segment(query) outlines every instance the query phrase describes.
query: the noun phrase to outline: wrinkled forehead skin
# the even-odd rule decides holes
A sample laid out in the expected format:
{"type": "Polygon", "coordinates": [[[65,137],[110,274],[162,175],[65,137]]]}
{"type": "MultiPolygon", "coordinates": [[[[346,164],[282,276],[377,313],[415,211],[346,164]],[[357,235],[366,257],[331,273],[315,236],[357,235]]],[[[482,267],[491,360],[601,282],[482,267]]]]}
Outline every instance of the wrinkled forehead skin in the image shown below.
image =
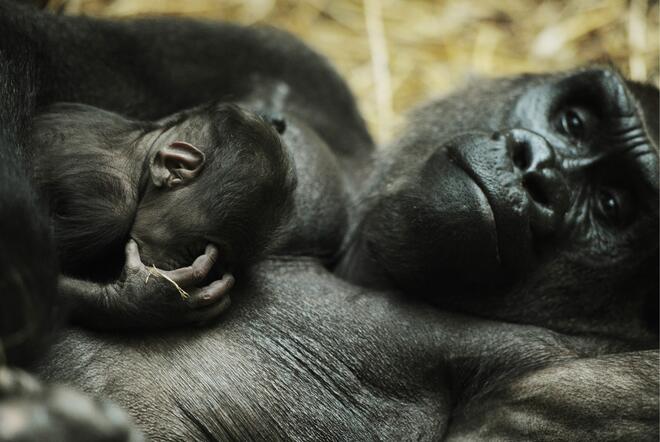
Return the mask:
{"type": "MultiPolygon", "coordinates": [[[[488,133],[521,127],[542,133],[548,129],[543,127],[552,118],[550,114],[568,103],[584,100],[595,103],[604,120],[612,124],[613,130],[618,131],[624,126],[630,130],[626,136],[625,144],[636,145],[630,154],[636,157],[636,172],[648,184],[647,189],[651,196],[648,215],[653,219],[653,224],[657,226],[660,165],[658,153],[659,139],[659,91],[655,86],[627,81],[615,70],[609,67],[587,67],[569,71],[546,74],[525,74],[514,77],[472,80],[462,89],[433,101],[412,112],[409,125],[373,181],[371,189],[375,191],[389,187],[396,189],[395,180],[401,181],[417,172],[419,166],[448,139],[466,132],[481,131],[488,133]],[[416,157],[403,168],[401,158],[411,156],[416,157]]],[[[598,149],[608,150],[616,147],[605,144],[598,149]]]]}
{"type": "Polygon", "coordinates": [[[584,68],[570,71],[548,74],[524,74],[512,77],[473,79],[464,86],[448,95],[437,98],[413,110],[409,119],[416,127],[409,127],[406,132],[428,126],[445,132],[467,128],[496,129],[501,126],[508,117],[507,112],[526,94],[532,91],[544,93],[546,100],[550,100],[563,93],[568,93],[582,89],[593,94],[608,92],[608,103],[622,105],[627,112],[638,112],[657,150],[658,142],[658,89],[651,85],[624,80],[619,73],[609,68],[584,68]],[[582,76],[578,82],[574,82],[578,74],[582,76]]]}
{"type": "Polygon", "coordinates": [[[423,163],[442,141],[467,131],[493,132],[515,127],[516,121],[527,112],[525,107],[530,105],[530,101],[536,101],[536,106],[543,106],[560,95],[578,92],[601,96],[608,111],[621,106],[617,111],[639,120],[648,137],[648,145],[655,153],[644,157],[645,176],[654,177],[654,186],[657,190],[660,171],[658,159],[659,134],[658,123],[659,114],[658,89],[651,85],[627,81],[617,72],[610,68],[591,67],[550,74],[523,74],[516,77],[475,79],[451,94],[437,98],[417,108],[410,113],[407,127],[383,157],[379,166],[372,177],[370,189],[392,182],[398,176],[414,171],[416,165],[423,163]],[[419,161],[407,161],[407,167],[401,167],[400,156],[414,157],[419,161]],[[389,173],[395,164],[396,174],[389,173]],[[577,75],[582,78],[575,81],[577,75]]]}
{"type": "MultiPolygon", "coordinates": [[[[639,157],[638,167],[653,189],[658,189],[658,178],[660,170],[658,160],[658,90],[650,85],[643,85],[627,81],[615,70],[608,68],[585,68],[549,76],[528,76],[520,77],[529,79],[526,87],[516,89],[521,90],[521,94],[515,93],[516,101],[514,109],[507,122],[502,122],[503,126],[515,126],[523,122],[526,127],[532,130],[543,127],[538,117],[543,116],[548,121],[560,106],[573,103],[588,102],[596,109],[601,119],[608,124],[616,127],[616,131],[627,129],[625,137],[617,141],[636,146],[630,151],[639,157]],[[530,111],[536,115],[536,119],[525,118],[530,111]]],[[[617,147],[605,143],[599,147],[603,152],[617,147]]]]}
{"type": "Polygon", "coordinates": [[[643,120],[645,125],[657,151],[660,145],[660,91],[655,87],[649,84],[645,84],[627,81],[627,85],[633,96],[639,104],[639,108],[643,114],[643,120]]]}

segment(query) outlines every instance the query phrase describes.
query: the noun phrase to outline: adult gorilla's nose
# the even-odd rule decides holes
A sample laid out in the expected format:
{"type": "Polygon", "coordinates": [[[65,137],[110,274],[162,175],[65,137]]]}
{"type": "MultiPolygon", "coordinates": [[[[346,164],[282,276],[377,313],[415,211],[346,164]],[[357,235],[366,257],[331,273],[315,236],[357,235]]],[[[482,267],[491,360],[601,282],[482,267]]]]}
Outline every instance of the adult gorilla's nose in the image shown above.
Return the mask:
{"type": "Polygon", "coordinates": [[[529,198],[529,213],[531,230],[535,235],[546,236],[555,233],[561,224],[568,207],[569,199],[568,187],[562,173],[553,147],[540,135],[524,129],[513,129],[504,134],[506,149],[512,161],[514,168],[521,178],[522,186],[529,198]]]}

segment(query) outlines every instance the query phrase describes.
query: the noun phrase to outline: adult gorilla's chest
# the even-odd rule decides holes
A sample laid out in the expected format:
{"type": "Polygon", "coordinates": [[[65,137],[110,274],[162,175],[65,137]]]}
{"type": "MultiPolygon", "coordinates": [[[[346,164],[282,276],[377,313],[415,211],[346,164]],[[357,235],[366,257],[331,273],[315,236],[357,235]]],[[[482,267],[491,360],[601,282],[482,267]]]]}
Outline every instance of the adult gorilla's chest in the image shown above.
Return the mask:
{"type": "Polygon", "coordinates": [[[444,433],[449,412],[449,389],[441,368],[437,340],[427,313],[386,294],[359,289],[335,278],[311,260],[269,261],[257,268],[252,278],[235,292],[231,312],[212,328],[153,334],[135,337],[101,334],[75,329],[66,330],[42,361],[40,374],[50,381],[71,383],[85,390],[110,397],[125,408],[149,437],[155,440],[219,440],[279,437],[294,440],[367,440],[377,438],[396,440],[412,438],[437,439],[444,433]]]}
{"type": "MultiPolygon", "coordinates": [[[[151,440],[377,440],[439,440],[445,435],[474,440],[504,434],[507,438],[560,437],[583,426],[584,419],[593,419],[593,385],[582,392],[572,380],[584,376],[599,377],[627,367],[626,362],[597,360],[585,369],[577,358],[604,351],[586,341],[558,334],[542,328],[483,320],[444,312],[393,293],[365,290],[338,279],[310,258],[264,261],[235,289],[231,311],[210,329],[166,331],[138,336],[100,334],[77,329],[65,330],[37,369],[47,381],[70,383],[84,390],[109,397],[125,408],[151,440]],[[554,419],[566,424],[548,433],[548,423],[554,419]]],[[[658,398],[643,392],[654,391],[650,382],[630,391],[630,396],[652,404],[658,398]]],[[[635,413],[627,424],[644,433],[650,421],[645,415],[635,413]]],[[[657,352],[634,357],[657,360],[657,352]]],[[[614,414],[603,413],[599,425],[614,414]]]]}

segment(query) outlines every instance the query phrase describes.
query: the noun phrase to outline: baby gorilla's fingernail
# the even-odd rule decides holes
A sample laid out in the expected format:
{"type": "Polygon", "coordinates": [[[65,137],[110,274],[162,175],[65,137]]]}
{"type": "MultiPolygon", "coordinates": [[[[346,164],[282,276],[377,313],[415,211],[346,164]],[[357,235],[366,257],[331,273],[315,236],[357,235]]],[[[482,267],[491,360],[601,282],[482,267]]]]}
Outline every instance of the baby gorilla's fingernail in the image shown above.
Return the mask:
{"type": "Polygon", "coordinates": [[[222,277],[220,281],[224,281],[224,290],[226,291],[232,288],[235,282],[235,279],[231,273],[225,273],[222,277]]]}
{"type": "Polygon", "coordinates": [[[205,254],[209,255],[214,254],[218,254],[218,249],[215,245],[211,244],[210,244],[206,246],[205,250],[205,254]]]}
{"type": "Polygon", "coordinates": [[[193,304],[196,307],[201,307],[206,306],[215,302],[221,302],[223,297],[228,293],[233,286],[235,281],[233,275],[225,273],[221,279],[215,281],[200,291],[198,295],[194,297],[193,304]]]}

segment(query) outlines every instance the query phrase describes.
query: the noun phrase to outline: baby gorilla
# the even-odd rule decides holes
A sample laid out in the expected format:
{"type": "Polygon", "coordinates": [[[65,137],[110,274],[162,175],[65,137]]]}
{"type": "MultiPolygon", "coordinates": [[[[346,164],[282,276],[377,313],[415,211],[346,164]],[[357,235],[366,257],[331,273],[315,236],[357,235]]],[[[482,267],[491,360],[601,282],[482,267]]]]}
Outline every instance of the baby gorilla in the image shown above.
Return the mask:
{"type": "Polygon", "coordinates": [[[234,281],[232,270],[250,263],[274,245],[280,223],[291,209],[295,179],[289,159],[274,128],[266,120],[235,105],[216,103],[181,112],[156,122],[139,122],[96,108],[79,104],[58,104],[48,108],[35,119],[31,142],[35,158],[35,178],[39,191],[49,206],[62,273],[58,286],[62,296],[71,303],[73,319],[97,327],[150,327],[205,322],[223,312],[230,305],[227,293],[234,281]]]}

